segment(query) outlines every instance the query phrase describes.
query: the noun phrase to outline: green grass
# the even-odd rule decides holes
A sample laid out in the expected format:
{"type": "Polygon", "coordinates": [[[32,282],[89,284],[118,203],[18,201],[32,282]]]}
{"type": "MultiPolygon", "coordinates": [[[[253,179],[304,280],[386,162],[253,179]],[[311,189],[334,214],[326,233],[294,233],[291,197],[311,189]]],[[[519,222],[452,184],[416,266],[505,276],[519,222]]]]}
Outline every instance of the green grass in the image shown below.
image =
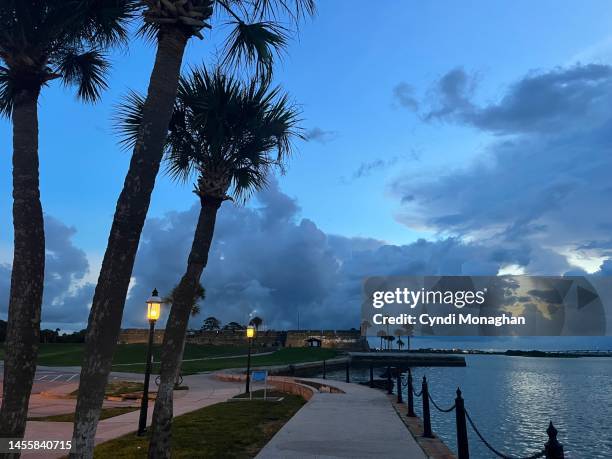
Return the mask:
{"type": "MultiPolygon", "coordinates": [[[[39,365],[53,366],[80,366],[82,362],[84,345],[80,343],[47,343],[45,344],[40,344],[38,362],[39,365]]],[[[187,344],[185,350],[184,359],[225,356],[246,354],[248,348],[244,347],[200,345],[187,344]]],[[[137,363],[146,361],[146,344],[121,344],[117,346],[113,362],[115,364],[137,363]]],[[[154,345],[154,352],[155,359],[159,360],[161,349],[161,345],[154,345]]],[[[120,371],[132,371],[130,366],[119,366],[114,369],[120,371]]],[[[0,346],[0,360],[4,358],[4,354],[3,347],[0,346]]]]}
{"type": "MultiPolygon", "coordinates": [[[[284,399],[280,402],[264,401],[260,400],[227,402],[209,406],[185,415],[174,418],[172,428],[172,458],[234,458],[238,459],[254,457],[271,438],[299,409],[306,402],[301,397],[282,393],[284,399]]],[[[140,438],[131,433],[95,447],[94,458],[138,459],[147,457],[148,438],[140,438]]],[[[258,392],[253,394],[261,398],[264,394],[258,392]]]]}
{"type": "MultiPolygon", "coordinates": [[[[102,420],[117,416],[138,410],[138,408],[130,407],[113,407],[111,408],[103,408],[101,412],[100,420],[102,420]]],[[[65,414],[41,417],[29,418],[28,420],[36,421],[57,422],[67,422],[74,423],[74,413],[68,413],[65,414]]]]}
{"type": "MultiPolygon", "coordinates": [[[[337,356],[337,351],[332,349],[312,348],[283,348],[270,355],[252,357],[252,366],[261,366],[291,364],[329,359],[337,356]]],[[[40,345],[38,364],[50,366],[80,366],[82,362],[83,344],[48,343],[40,345]]],[[[114,359],[113,371],[136,372],[143,373],[145,368],[144,362],[146,358],[146,344],[118,344],[114,359]],[[133,365],[123,365],[128,363],[133,365]]],[[[192,374],[204,371],[213,371],[228,368],[236,368],[247,367],[247,357],[240,358],[227,358],[184,362],[182,368],[183,374],[192,374]]],[[[212,357],[218,357],[247,354],[247,349],[243,347],[199,345],[187,344],[184,356],[185,360],[212,357]]],[[[154,350],[155,360],[159,361],[160,345],[156,345],[154,350]]],[[[158,365],[154,365],[154,373],[158,370],[158,365]]],[[[4,357],[1,348],[0,350],[0,359],[4,357]]],[[[265,348],[257,351],[264,352],[265,348]]]]}
{"type": "MultiPolygon", "coordinates": [[[[283,348],[269,355],[261,356],[253,356],[251,360],[251,367],[292,364],[324,360],[333,358],[339,353],[333,349],[309,348],[283,348]]],[[[187,375],[207,371],[214,371],[229,368],[243,368],[247,366],[247,357],[233,358],[186,362],[182,362],[182,375],[187,375]]],[[[129,371],[144,373],[145,365],[135,365],[129,367],[129,371]]],[[[158,365],[154,365],[153,372],[155,373],[159,371],[158,365]]],[[[120,366],[113,369],[118,370],[120,366]]]]}

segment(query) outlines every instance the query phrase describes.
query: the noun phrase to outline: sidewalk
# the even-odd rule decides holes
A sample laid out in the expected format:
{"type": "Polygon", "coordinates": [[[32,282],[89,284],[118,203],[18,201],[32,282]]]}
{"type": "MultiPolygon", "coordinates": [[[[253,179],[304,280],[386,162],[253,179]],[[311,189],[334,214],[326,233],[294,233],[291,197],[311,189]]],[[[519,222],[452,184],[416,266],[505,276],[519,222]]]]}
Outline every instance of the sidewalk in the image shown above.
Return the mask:
{"type": "MultiPolygon", "coordinates": [[[[231,383],[220,381],[214,378],[212,374],[201,374],[184,377],[184,384],[190,387],[188,391],[176,391],[174,402],[174,415],[178,416],[210,405],[225,401],[230,398],[243,392],[244,388],[242,384],[231,383]]],[[[126,414],[100,421],[96,433],[96,444],[136,431],[138,425],[139,411],[137,410],[126,414]]],[[[50,422],[28,421],[24,440],[70,440],[72,436],[73,424],[65,422],[50,422]]],[[[44,452],[32,452],[22,453],[22,458],[58,458],[66,455],[66,451],[44,452]]],[[[153,411],[153,402],[149,403],[147,426],[150,425],[153,411]]],[[[74,404],[74,400],[66,402],[74,404]]],[[[52,401],[58,403],[56,399],[52,401]]]]}
{"type": "Polygon", "coordinates": [[[306,381],[314,381],[335,386],[343,390],[345,394],[316,393],[310,401],[292,418],[284,426],[258,454],[257,459],[299,458],[389,458],[427,459],[425,455],[401,420],[383,392],[360,385],[320,379],[299,378],[306,381]]]}

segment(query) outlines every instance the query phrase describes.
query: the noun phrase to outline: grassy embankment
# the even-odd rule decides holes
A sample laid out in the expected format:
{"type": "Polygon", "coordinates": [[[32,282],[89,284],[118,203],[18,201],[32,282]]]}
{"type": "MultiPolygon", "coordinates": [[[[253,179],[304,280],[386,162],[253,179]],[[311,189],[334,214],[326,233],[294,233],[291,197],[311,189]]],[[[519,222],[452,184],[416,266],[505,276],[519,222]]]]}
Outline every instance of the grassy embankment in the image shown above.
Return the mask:
{"type": "MultiPolygon", "coordinates": [[[[248,350],[244,347],[193,345],[188,344],[185,349],[184,360],[182,370],[183,374],[192,374],[204,371],[212,371],[221,369],[246,367],[247,357],[232,357],[246,354],[248,350]],[[211,360],[198,360],[188,361],[192,359],[209,359],[215,358],[211,360]]],[[[283,348],[269,355],[253,356],[252,361],[252,366],[261,366],[291,364],[329,359],[336,356],[337,352],[332,349],[308,348],[283,348]]],[[[38,364],[49,366],[80,366],[83,354],[83,344],[46,343],[40,345],[38,364]]],[[[118,346],[113,361],[113,370],[127,372],[144,372],[145,364],[146,344],[127,344],[118,346]]],[[[161,346],[156,345],[154,352],[155,361],[159,360],[161,346]]],[[[0,359],[3,359],[3,351],[0,347],[0,359]]],[[[155,364],[154,372],[158,369],[155,364]]],[[[264,349],[258,351],[263,353],[264,349]]]]}
{"type": "MultiPolygon", "coordinates": [[[[305,402],[301,397],[273,392],[270,396],[284,396],[283,400],[279,402],[257,400],[249,401],[224,402],[206,407],[173,419],[172,430],[173,458],[252,458],[293,415],[300,409],[305,402]]],[[[139,438],[133,434],[128,434],[95,447],[94,458],[138,459],[147,457],[148,437],[139,438]]],[[[262,391],[256,391],[253,396],[262,397],[262,391]]]]}

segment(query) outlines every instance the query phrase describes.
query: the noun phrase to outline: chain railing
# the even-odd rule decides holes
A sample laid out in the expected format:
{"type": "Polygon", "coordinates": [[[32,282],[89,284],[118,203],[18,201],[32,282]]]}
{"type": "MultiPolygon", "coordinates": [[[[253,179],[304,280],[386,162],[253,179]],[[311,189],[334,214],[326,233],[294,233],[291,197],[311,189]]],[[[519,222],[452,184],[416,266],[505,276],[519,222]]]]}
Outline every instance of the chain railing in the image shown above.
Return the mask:
{"type": "MultiPolygon", "coordinates": [[[[456,426],[458,459],[469,459],[469,449],[467,427],[468,422],[478,438],[494,455],[502,459],[535,459],[543,457],[547,459],[564,459],[563,445],[557,439],[557,430],[550,421],[547,431],[548,439],[543,449],[538,452],[526,457],[521,457],[504,454],[492,446],[481,433],[465,408],[461,390],[457,387],[455,402],[450,408],[441,408],[434,400],[429,392],[427,378],[423,376],[420,392],[415,392],[411,370],[409,368],[405,384],[398,368],[397,372],[396,387],[398,395],[397,399],[398,403],[403,403],[402,396],[402,388],[406,387],[408,409],[407,417],[416,417],[414,410],[414,397],[420,397],[422,401],[423,425],[423,437],[433,437],[431,426],[430,401],[436,410],[442,413],[456,412],[456,426]]],[[[390,367],[386,371],[390,379],[390,367]]]]}

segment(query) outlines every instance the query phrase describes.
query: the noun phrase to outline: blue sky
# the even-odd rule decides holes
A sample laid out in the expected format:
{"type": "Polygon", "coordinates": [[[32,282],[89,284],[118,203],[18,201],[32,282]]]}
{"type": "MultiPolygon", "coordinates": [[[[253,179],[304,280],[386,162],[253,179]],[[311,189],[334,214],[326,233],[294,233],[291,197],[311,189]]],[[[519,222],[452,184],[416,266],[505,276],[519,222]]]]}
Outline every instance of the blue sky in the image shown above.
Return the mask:
{"type": "MultiPolygon", "coordinates": [[[[538,274],[555,274],[580,269],[596,271],[609,255],[603,230],[610,220],[565,227],[573,207],[561,211],[546,209],[533,218],[537,193],[548,191],[533,188],[533,179],[520,182],[529,170],[517,168],[516,214],[493,209],[496,205],[478,197],[507,178],[494,171],[508,156],[508,142],[529,144],[535,158],[558,158],[569,157],[578,150],[551,153],[550,145],[578,143],[588,154],[597,135],[575,119],[545,112],[542,121],[572,135],[571,139],[552,138],[550,130],[514,130],[482,121],[482,117],[524,106],[514,102],[527,93],[516,90],[534,83],[533,76],[569,79],[556,87],[568,101],[563,114],[571,113],[575,103],[603,127],[610,116],[599,103],[608,89],[607,78],[590,71],[572,80],[568,72],[576,65],[600,64],[606,70],[612,56],[612,9],[607,1],[572,2],[568,1],[390,1],[377,6],[363,0],[318,1],[318,15],[305,23],[277,67],[276,79],[302,108],[308,142],[301,142],[287,172],[266,196],[255,199],[248,207],[258,216],[282,202],[295,231],[308,231],[308,224],[327,241],[321,253],[329,253],[344,270],[348,263],[339,252],[351,244],[351,262],[356,264],[365,251],[423,252],[426,245],[436,254],[436,244],[457,244],[458,257],[445,263],[442,255],[423,255],[428,269],[451,274],[496,274],[500,269],[538,274]],[[516,221],[526,221],[545,230],[516,233],[516,221]],[[479,188],[457,194],[454,185],[476,182],[479,188]],[[491,217],[477,217],[481,207],[491,206],[491,217]],[[494,248],[514,255],[500,258],[494,248]],[[423,237],[425,246],[414,245],[423,237]],[[594,87],[602,93],[585,92],[594,87]]],[[[114,52],[110,87],[99,104],[90,107],[76,102],[72,93],[56,84],[44,90],[40,103],[41,194],[45,212],[52,217],[63,242],[87,267],[66,274],[68,290],[58,296],[74,295],[74,288],[95,281],[117,199],[131,154],[118,148],[111,121],[115,105],[129,89],[145,90],[155,51],[152,46],[135,39],[127,52],[114,52]]],[[[192,218],[194,200],[189,186],[178,186],[160,175],[152,198],[148,228],[167,229],[169,222],[192,218]]],[[[10,124],[0,120],[0,221],[5,223],[0,234],[0,263],[11,263],[10,124]]],[[[213,63],[221,33],[214,29],[210,37],[189,44],[185,64],[213,63]]],[[[180,276],[185,255],[178,249],[175,265],[137,282],[145,291],[153,281],[170,285],[180,276]]],[[[413,259],[405,259],[396,270],[379,261],[378,270],[363,262],[350,276],[396,272],[411,273],[413,259]]],[[[338,298],[338,284],[301,306],[311,311],[348,300],[338,298]]],[[[567,176],[572,183],[584,184],[600,178],[596,170],[583,170],[567,176]]],[[[606,139],[597,143],[600,175],[610,171],[606,139]]],[[[293,257],[303,240],[287,244],[285,257],[293,257]]],[[[282,291],[259,278],[255,287],[270,292],[282,291]]],[[[588,211],[604,214],[603,199],[592,203],[588,211]]],[[[597,190],[577,187],[576,202],[597,190]]],[[[138,266],[157,262],[139,255],[134,278],[139,276],[138,266]]],[[[275,324],[290,325],[292,315],[279,315],[275,324]]],[[[227,280],[245,273],[227,268],[227,280]]],[[[232,219],[249,209],[229,209],[232,219]]],[[[229,320],[244,313],[224,312],[229,320]]],[[[221,249],[225,242],[221,234],[216,241],[221,249]]],[[[555,182],[555,177],[541,178],[547,183],[555,182]]],[[[503,121],[517,125],[508,115],[503,121]]],[[[321,318],[313,311],[312,323],[321,318]]],[[[570,204],[571,193],[562,197],[570,204]]],[[[53,323],[63,323],[58,314],[53,323]]]]}

